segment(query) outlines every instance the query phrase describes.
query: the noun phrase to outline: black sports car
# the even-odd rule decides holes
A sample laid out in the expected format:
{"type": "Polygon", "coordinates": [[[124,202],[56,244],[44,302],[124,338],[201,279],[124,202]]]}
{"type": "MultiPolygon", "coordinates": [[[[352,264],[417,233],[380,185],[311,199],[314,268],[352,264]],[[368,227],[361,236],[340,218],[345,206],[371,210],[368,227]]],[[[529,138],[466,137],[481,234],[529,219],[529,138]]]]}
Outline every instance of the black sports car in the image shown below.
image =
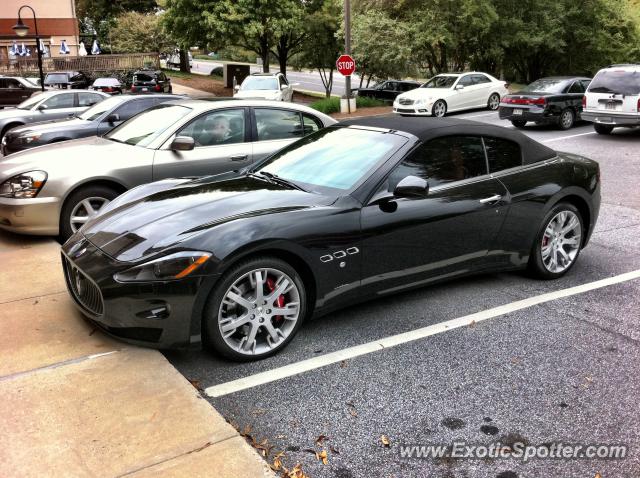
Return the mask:
{"type": "Polygon", "coordinates": [[[513,130],[458,119],[386,117],[350,120],[306,136],[249,169],[202,178],[169,180],[137,187],[113,201],[102,214],[89,222],[63,245],[63,262],[69,291],[82,312],[109,333],[133,342],[166,348],[206,342],[225,357],[241,360],[262,358],[278,351],[290,341],[305,319],[354,302],[473,273],[527,268],[540,278],[557,278],[569,271],[594,229],[600,205],[599,164],[583,157],[556,152],[513,130]]]}
{"type": "Polygon", "coordinates": [[[536,80],[518,92],[502,97],[499,107],[499,117],[506,120],[510,120],[513,125],[519,128],[524,127],[527,122],[534,122],[538,124],[554,124],[564,130],[570,129],[580,117],[582,110],[582,100],[591,79],[584,77],[549,77],[536,80]]]}

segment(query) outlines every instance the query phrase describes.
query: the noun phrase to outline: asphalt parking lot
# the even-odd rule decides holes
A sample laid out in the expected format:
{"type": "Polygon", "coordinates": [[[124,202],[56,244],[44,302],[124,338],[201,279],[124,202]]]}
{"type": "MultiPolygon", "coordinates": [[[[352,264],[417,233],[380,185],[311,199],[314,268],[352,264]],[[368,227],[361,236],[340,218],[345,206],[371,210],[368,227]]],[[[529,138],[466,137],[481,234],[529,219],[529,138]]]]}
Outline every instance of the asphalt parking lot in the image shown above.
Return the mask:
{"type": "MultiPolygon", "coordinates": [[[[611,136],[597,135],[590,124],[584,124],[565,132],[549,126],[530,126],[524,133],[558,150],[585,155],[600,162],[603,186],[600,218],[589,246],[583,250],[576,266],[561,280],[551,282],[537,281],[518,273],[481,275],[366,303],[306,323],[291,344],[278,355],[259,362],[240,364],[223,361],[204,351],[166,352],[167,359],[187,378],[198,382],[204,396],[223,416],[271,449],[269,459],[282,450],[282,460],[288,468],[299,462],[310,477],[500,477],[628,477],[640,476],[640,418],[637,412],[640,399],[640,378],[637,365],[640,358],[640,277],[628,275],[605,284],[596,282],[640,269],[640,129],[615,131],[611,136]],[[511,458],[402,458],[401,445],[451,445],[458,441],[478,445],[522,443],[548,447],[552,444],[621,444],[629,446],[625,459],[533,459],[527,462],[511,458]],[[358,356],[350,356],[304,371],[300,362],[314,357],[321,364],[325,355],[433,325],[434,334],[358,356]],[[450,320],[508,305],[485,320],[469,320],[467,325],[455,328],[445,326],[450,320]],[[267,375],[266,383],[258,384],[251,376],[293,364],[293,372],[278,380],[275,371],[267,375]],[[515,302],[552,293],[534,305],[520,308],[515,302]],[[234,392],[234,381],[247,377],[246,388],[234,392]],[[326,465],[313,451],[327,453],[326,465]],[[591,291],[575,287],[592,284],[591,291]]],[[[454,116],[502,125],[495,112],[480,110],[454,116]]]]}

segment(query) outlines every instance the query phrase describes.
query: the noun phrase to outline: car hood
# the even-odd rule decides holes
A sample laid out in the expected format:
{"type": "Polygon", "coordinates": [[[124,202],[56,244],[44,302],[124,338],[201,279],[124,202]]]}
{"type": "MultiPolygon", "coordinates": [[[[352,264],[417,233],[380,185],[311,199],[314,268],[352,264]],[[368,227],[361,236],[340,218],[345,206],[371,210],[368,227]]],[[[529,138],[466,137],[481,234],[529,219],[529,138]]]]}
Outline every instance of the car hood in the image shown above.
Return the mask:
{"type": "Polygon", "coordinates": [[[140,199],[126,203],[95,218],[83,227],[82,232],[91,243],[116,260],[128,262],[138,261],[212,228],[231,221],[331,204],[336,199],[317,194],[304,192],[251,176],[242,175],[224,179],[215,176],[188,182],[166,190],[153,193],[140,199]]]}
{"type": "Polygon", "coordinates": [[[447,88],[417,88],[401,94],[396,98],[406,98],[414,100],[421,99],[438,98],[442,98],[451,94],[454,90],[447,88]]]}
{"type": "Polygon", "coordinates": [[[28,115],[33,112],[27,110],[15,108],[5,108],[0,111],[0,120],[11,118],[20,117],[28,115]]]}
{"type": "Polygon", "coordinates": [[[12,129],[10,134],[13,136],[27,132],[34,133],[53,133],[67,131],[75,131],[79,129],[96,129],[95,123],[77,118],[68,119],[63,119],[41,122],[15,128],[12,129]]]}
{"type": "Polygon", "coordinates": [[[77,168],[77,164],[84,164],[92,160],[103,161],[110,157],[120,157],[131,155],[133,146],[108,140],[101,137],[91,137],[40,146],[16,153],[0,158],[0,180],[26,171],[42,169],[47,171],[47,165],[54,161],[58,167],[77,168]]]}

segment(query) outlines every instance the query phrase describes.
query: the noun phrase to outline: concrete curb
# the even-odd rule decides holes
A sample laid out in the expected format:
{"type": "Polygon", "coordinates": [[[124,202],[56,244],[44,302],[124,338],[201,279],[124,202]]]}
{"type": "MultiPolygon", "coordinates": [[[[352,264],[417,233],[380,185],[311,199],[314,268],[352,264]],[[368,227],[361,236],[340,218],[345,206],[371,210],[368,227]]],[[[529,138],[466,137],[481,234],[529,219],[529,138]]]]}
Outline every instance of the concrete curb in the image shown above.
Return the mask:
{"type": "Polygon", "coordinates": [[[21,237],[0,232],[0,261],[8,265],[0,276],[0,397],[0,451],[0,476],[77,476],[81,477],[160,476],[276,477],[268,465],[238,433],[158,351],[130,346],[113,340],[93,328],[76,309],[66,291],[59,261],[59,245],[50,239],[21,237]]]}

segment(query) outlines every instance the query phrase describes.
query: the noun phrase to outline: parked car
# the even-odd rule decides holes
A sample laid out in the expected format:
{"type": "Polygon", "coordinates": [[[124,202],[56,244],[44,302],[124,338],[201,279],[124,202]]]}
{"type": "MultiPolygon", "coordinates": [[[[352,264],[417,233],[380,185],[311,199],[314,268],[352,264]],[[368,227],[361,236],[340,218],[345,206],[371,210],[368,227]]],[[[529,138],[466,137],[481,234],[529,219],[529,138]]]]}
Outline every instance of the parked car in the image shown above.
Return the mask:
{"type": "Polygon", "coordinates": [[[13,128],[4,135],[0,146],[0,150],[5,156],[13,153],[48,144],[93,136],[100,136],[137,114],[159,104],[172,100],[181,99],[186,99],[186,97],[166,94],[155,94],[141,97],[137,95],[121,95],[109,98],[96,104],[80,114],[70,119],[45,122],[13,128]]]}
{"type": "Polygon", "coordinates": [[[38,86],[33,84],[24,78],[20,77],[10,77],[0,76],[0,107],[12,107],[21,103],[35,93],[40,92],[41,88],[38,86]]]}
{"type": "Polygon", "coordinates": [[[563,130],[569,129],[581,118],[582,108],[582,99],[591,79],[586,77],[575,77],[564,76],[542,78],[531,83],[521,90],[512,94],[504,96],[501,101],[499,109],[499,118],[509,120],[516,127],[521,128],[531,121],[537,124],[554,124],[563,130]]]}
{"type": "Polygon", "coordinates": [[[21,233],[68,237],[110,201],[126,190],[141,184],[164,178],[215,174],[249,166],[305,135],[337,122],[332,118],[306,106],[294,104],[282,105],[271,102],[231,100],[214,102],[188,100],[167,102],[137,115],[104,135],[62,142],[11,155],[0,160],[0,229],[21,233]]]}
{"type": "Polygon", "coordinates": [[[90,91],[77,91],[52,90],[34,94],[15,108],[0,110],[0,141],[10,129],[27,124],[64,118],[83,112],[84,110],[108,97],[105,93],[90,91]]]}
{"type": "Polygon", "coordinates": [[[60,72],[51,72],[46,74],[44,81],[45,86],[57,88],[70,89],[85,89],[89,87],[91,83],[88,77],[83,72],[75,71],[62,71],[60,72]]]}
{"type": "Polygon", "coordinates": [[[618,65],[612,65],[599,71],[589,86],[583,100],[583,119],[593,122],[595,131],[601,134],[610,134],[615,127],[631,127],[640,125],[640,64],[622,64],[618,65]]]}
{"type": "Polygon", "coordinates": [[[239,98],[251,98],[280,101],[286,101],[291,102],[293,97],[293,86],[297,86],[297,84],[290,84],[286,77],[281,73],[255,73],[250,75],[245,78],[241,85],[235,87],[234,97],[239,98]]]}
{"type": "Polygon", "coordinates": [[[103,92],[112,95],[123,94],[123,88],[121,82],[116,78],[97,78],[93,83],[90,89],[103,92]]]}
{"type": "Polygon", "coordinates": [[[486,107],[492,110],[497,110],[501,99],[504,95],[508,94],[507,83],[499,80],[488,74],[480,72],[470,72],[468,73],[452,73],[437,75],[418,88],[398,95],[393,104],[393,112],[404,115],[417,115],[441,117],[451,112],[486,107]]]}
{"type": "Polygon", "coordinates": [[[278,352],[290,341],[310,314],[320,315],[343,306],[435,282],[481,272],[526,269],[542,279],[560,278],[575,265],[582,248],[586,246],[597,221],[600,202],[599,164],[577,155],[558,153],[517,131],[456,119],[395,118],[387,116],[355,119],[321,130],[289,146],[256,165],[234,172],[193,180],[174,180],[142,186],[122,196],[70,238],[63,248],[67,289],[82,313],[111,334],[128,341],[164,348],[196,344],[202,338],[222,356],[237,360],[261,359],[278,352]]]}
{"type": "MultiPolygon", "coordinates": [[[[180,57],[179,50],[175,50],[174,52],[169,54],[165,55],[166,63],[166,68],[180,68],[180,57]]],[[[193,57],[191,52],[187,52],[189,64],[190,68],[193,68],[193,57]]]]}
{"type": "Polygon", "coordinates": [[[380,83],[372,88],[360,88],[354,89],[358,96],[372,98],[392,102],[401,93],[409,91],[420,87],[422,83],[413,81],[399,80],[389,80],[380,83]]]}
{"type": "Polygon", "coordinates": [[[145,69],[136,71],[133,75],[132,84],[130,91],[133,93],[156,93],[161,92],[168,93],[172,93],[171,80],[160,70],[148,70],[145,69]]]}

